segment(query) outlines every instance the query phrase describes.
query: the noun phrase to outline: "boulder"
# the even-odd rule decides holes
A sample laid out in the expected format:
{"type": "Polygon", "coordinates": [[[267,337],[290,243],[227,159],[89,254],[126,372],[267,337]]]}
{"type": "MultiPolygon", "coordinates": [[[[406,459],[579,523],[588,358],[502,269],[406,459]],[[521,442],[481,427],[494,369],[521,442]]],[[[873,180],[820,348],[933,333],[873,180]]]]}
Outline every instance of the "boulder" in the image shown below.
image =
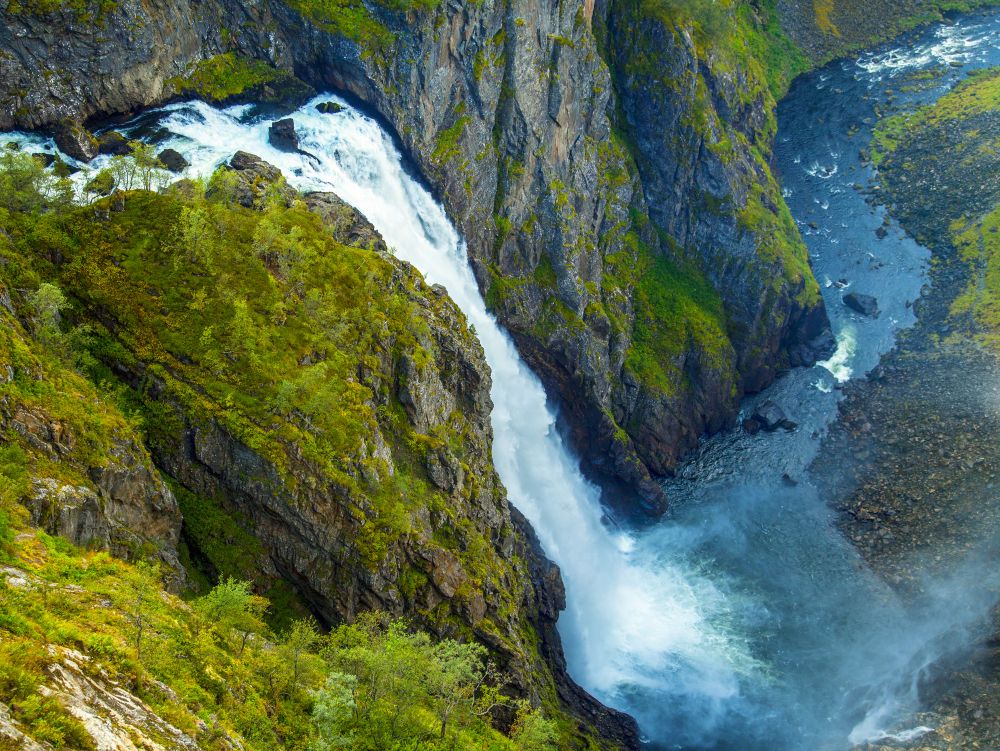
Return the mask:
{"type": "Polygon", "coordinates": [[[370,222],[359,212],[341,199],[336,194],[327,192],[316,192],[305,195],[305,202],[309,209],[320,216],[339,242],[356,247],[375,250],[381,253],[389,254],[389,250],[384,241],[370,222]]]}
{"type": "Polygon", "coordinates": [[[45,168],[52,166],[55,163],[56,159],[55,155],[43,152],[32,153],[32,157],[37,161],[45,168]]]}
{"type": "Polygon", "coordinates": [[[280,170],[255,155],[240,150],[230,160],[229,164],[222,166],[210,182],[206,195],[210,199],[222,197],[248,208],[262,208],[269,196],[278,195],[287,207],[298,195],[297,191],[286,183],[280,170]],[[236,179],[218,179],[220,173],[230,172],[236,179]]]}
{"type": "Polygon", "coordinates": [[[52,167],[54,174],[58,177],[68,177],[79,172],[79,168],[66,162],[57,155],[56,155],[53,161],[52,167]]]}
{"type": "Polygon", "coordinates": [[[323,102],[316,105],[315,109],[322,114],[336,114],[344,110],[344,106],[336,102],[329,101],[327,102],[323,102]]]}
{"type": "Polygon", "coordinates": [[[166,169],[173,173],[181,173],[185,168],[189,166],[189,162],[178,151],[168,148],[161,151],[157,156],[158,160],[163,164],[166,169]]]}
{"type": "Polygon", "coordinates": [[[864,294],[851,292],[843,297],[843,301],[846,306],[857,313],[873,318],[879,315],[878,303],[875,297],[864,294]]]}
{"type": "Polygon", "coordinates": [[[269,128],[268,135],[269,141],[271,145],[280,150],[294,152],[298,152],[298,138],[295,129],[294,119],[289,118],[286,118],[272,122],[269,128]]]}
{"type": "Polygon", "coordinates": [[[785,425],[787,418],[783,410],[777,404],[770,400],[767,400],[758,405],[754,410],[748,422],[752,421],[765,431],[772,432],[785,425]]]}
{"type": "Polygon", "coordinates": [[[85,128],[80,123],[73,121],[63,121],[56,130],[54,136],[55,143],[62,152],[79,161],[88,162],[95,158],[99,152],[99,144],[97,139],[85,128]]]}
{"type": "Polygon", "coordinates": [[[116,131],[108,131],[98,136],[98,149],[100,154],[116,156],[127,156],[132,153],[132,148],[129,141],[120,133],[116,131]]]}

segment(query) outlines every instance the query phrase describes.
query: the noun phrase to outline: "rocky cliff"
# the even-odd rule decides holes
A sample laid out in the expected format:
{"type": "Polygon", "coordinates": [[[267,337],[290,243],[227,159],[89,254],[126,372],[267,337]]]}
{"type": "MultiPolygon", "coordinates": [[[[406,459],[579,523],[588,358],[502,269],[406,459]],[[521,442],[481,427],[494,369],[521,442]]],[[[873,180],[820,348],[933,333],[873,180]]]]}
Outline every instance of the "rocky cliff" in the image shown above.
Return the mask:
{"type": "Polygon", "coordinates": [[[632,484],[655,507],[664,502],[652,476],[667,473],[699,435],[731,423],[742,391],[764,387],[783,367],[810,361],[817,352],[807,344],[824,328],[825,318],[801,245],[767,169],[773,106],[759,70],[732,67],[753,57],[728,54],[736,34],[763,29],[768,20],[752,11],[723,19],[723,36],[707,42],[697,18],[669,3],[652,16],[626,3],[576,6],[531,1],[334,7],[311,2],[241,4],[220,2],[149,7],[128,0],[108,7],[95,25],[68,9],[40,15],[25,8],[4,15],[0,127],[43,127],[63,120],[131,110],[188,90],[219,100],[246,87],[259,94],[275,77],[255,64],[231,65],[235,60],[262,60],[316,85],[349,91],[387,119],[462,231],[478,278],[489,303],[560,402],[575,440],[592,466],[632,484]],[[593,29],[609,29],[601,46],[593,29]]]}
{"type": "Polygon", "coordinates": [[[10,280],[4,268],[9,262],[0,246],[0,436],[3,442],[2,465],[17,468],[16,481],[0,476],[0,499],[7,493],[16,494],[30,512],[32,522],[52,534],[61,535],[79,545],[106,549],[126,559],[154,557],[164,565],[167,580],[176,589],[184,583],[184,572],[176,554],[181,528],[181,513],[173,495],[155,468],[137,432],[114,404],[100,398],[96,390],[73,370],[41,349],[17,315],[18,311],[29,316],[30,307],[19,311],[10,292],[10,280]]]}
{"type": "MultiPolygon", "coordinates": [[[[559,712],[575,713],[623,748],[637,745],[634,721],[593,701],[567,678],[554,625],[561,599],[558,570],[536,554],[512,521],[506,495],[492,464],[490,375],[481,347],[444,288],[428,286],[413,268],[395,258],[369,223],[332,193],[300,196],[285,185],[278,169],[241,152],[212,178],[204,195],[195,184],[181,183],[166,193],[120,193],[94,206],[63,206],[43,252],[33,242],[39,218],[18,212],[6,226],[5,267],[38,273],[69,295],[74,328],[69,336],[51,328],[54,346],[135,411],[144,437],[130,444],[143,460],[129,459],[121,443],[88,447],[103,459],[91,473],[96,490],[39,480],[34,496],[16,498],[31,505],[36,521],[79,542],[103,542],[110,525],[153,536],[172,521],[164,555],[175,564],[181,511],[185,555],[211,578],[249,578],[287,614],[310,612],[329,625],[353,622],[362,611],[377,610],[409,619],[438,638],[472,638],[489,647],[508,692],[559,712]],[[175,488],[172,495],[150,464],[144,444],[175,488]],[[93,510],[98,490],[115,502],[93,510]]],[[[15,405],[12,430],[45,437],[55,454],[73,442],[69,429],[22,417],[15,405]]],[[[9,158],[27,172],[33,162],[26,156],[9,158]]],[[[63,368],[84,389],[87,381],[63,368]]],[[[568,731],[580,740],[591,731],[568,731]]]]}

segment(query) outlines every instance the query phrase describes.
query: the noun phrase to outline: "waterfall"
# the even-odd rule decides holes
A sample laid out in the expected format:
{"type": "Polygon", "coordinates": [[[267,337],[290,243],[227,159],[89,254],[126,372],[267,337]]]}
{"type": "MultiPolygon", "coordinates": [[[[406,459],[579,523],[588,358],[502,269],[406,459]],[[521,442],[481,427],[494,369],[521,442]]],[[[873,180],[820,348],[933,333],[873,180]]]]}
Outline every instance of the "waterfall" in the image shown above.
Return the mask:
{"type": "MultiPolygon", "coordinates": [[[[896,725],[918,702],[921,681],[942,658],[963,647],[995,601],[996,567],[973,558],[951,580],[929,584],[918,612],[908,612],[837,530],[827,501],[808,481],[807,466],[820,448],[820,437],[837,413],[838,383],[869,370],[893,344],[898,328],[913,321],[911,306],[923,282],[923,250],[910,240],[881,240],[879,248],[888,270],[858,264],[882,219],[851,186],[858,174],[847,125],[866,116],[857,110],[880,73],[846,65],[826,70],[819,95],[806,87],[788,100],[805,124],[789,126],[776,155],[786,160],[786,195],[795,216],[821,206],[820,229],[804,231],[815,267],[830,279],[866,279],[878,288],[883,317],[860,321],[846,314],[832,281],[826,291],[840,346],[824,367],[790,373],[757,399],[774,398],[800,423],[800,430],[753,439],[736,430],[704,442],[690,469],[666,485],[674,504],[670,517],[645,529],[623,529],[607,522],[597,489],[581,475],[577,458],[562,442],[541,383],[521,360],[511,340],[486,309],[469,264],[464,243],[432,196],[406,169],[392,138],[371,118],[335,97],[316,98],[293,114],[304,155],[274,150],[267,141],[268,124],[250,105],[219,110],[198,102],[178,103],[142,115],[118,129],[134,138],[155,137],[190,160],[189,176],[206,176],[240,149],[278,165],[292,185],[304,191],[332,191],[361,211],[400,257],[418,268],[429,282],[443,284],[475,329],[492,370],[494,463],[513,504],[530,520],[547,554],[561,567],[569,604],[558,622],[571,676],[604,702],[634,715],[656,749],[694,748],[717,751],[796,751],[843,748],[868,740],[907,740],[928,730],[896,725]],[[831,132],[816,136],[814,112],[830,108],[830,91],[840,92],[845,123],[828,123],[831,132]],[[318,114],[315,103],[335,98],[345,108],[337,114],[318,114]],[[802,481],[792,488],[781,476],[802,481]]],[[[28,149],[53,151],[54,143],[37,134],[14,133],[4,137],[28,149]]]]}
{"type": "Polygon", "coordinates": [[[709,578],[661,557],[653,562],[636,558],[636,538],[605,523],[597,489],[580,474],[578,460],[563,443],[541,383],[521,360],[511,340],[486,309],[458,233],[428,191],[408,174],[392,140],[373,119],[341,101],[345,109],[334,116],[317,113],[312,102],[293,114],[301,147],[317,159],[275,150],[267,142],[267,122],[242,122],[243,108],[220,111],[200,103],[172,105],[161,125],[174,134],[166,144],[184,152],[196,173],[207,174],[239,148],[251,152],[280,167],[293,185],[303,191],[332,191],[361,211],[400,257],[418,268],[429,282],[443,284],[475,328],[492,371],[494,463],[513,504],[530,520],[548,556],[561,566],[569,606],[558,622],[572,676],[609,704],[629,709],[628,695],[636,690],[661,689],[668,676],[674,691],[719,702],[738,693],[737,662],[747,657],[726,646],[726,634],[713,626],[726,615],[726,599],[709,578]]]}

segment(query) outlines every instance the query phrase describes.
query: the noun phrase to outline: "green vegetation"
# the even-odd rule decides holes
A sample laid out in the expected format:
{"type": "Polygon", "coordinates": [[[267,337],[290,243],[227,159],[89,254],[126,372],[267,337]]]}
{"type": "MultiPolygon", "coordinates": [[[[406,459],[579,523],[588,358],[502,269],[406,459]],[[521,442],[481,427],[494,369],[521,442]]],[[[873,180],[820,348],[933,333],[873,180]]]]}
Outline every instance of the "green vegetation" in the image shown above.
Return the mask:
{"type": "Polygon", "coordinates": [[[19,14],[44,15],[57,12],[68,12],[73,14],[79,22],[101,24],[106,15],[114,11],[118,6],[118,0],[8,0],[6,7],[6,13],[19,14]]]}
{"type": "Polygon", "coordinates": [[[807,308],[820,300],[820,290],[809,263],[808,252],[788,207],[783,200],[773,203],[773,197],[780,194],[777,183],[768,170],[766,184],[755,184],[745,207],[738,212],[738,220],[742,229],[753,234],[757,239],[757,256],[766,262],[774,264],[783,271],[783,277],[770,280],[776,289],[785,286],[797,291],[799,304],[807,308]]]}
{"type": "Polygon", "coordinates": [[[881,120],[874,129],[871,153],[873,163],[877,166],[903,142],[911,140],[914,133],[925,129],[946,127],[948,123],[966,121],[978,115],[1000,110],[1000,68],[991,68],[971,73],[967,78],[931,105],[920,108],[913,112],[899,114],[881,120]]]}
{"type": "Polygon", "coordinates": [[[434,162],[440,165],[444,165],[460,154],[459,143],[469,119],[464,113],[464,103],[456,107],[455,120],[452,125],[439,132],[436,145],[432,155],[434,162]]]}
{"type": "Polygon", "coordinates": [[[962,257],[973,270],[972,279],[965,292],[954,301],[951,311],[954,316],[972,316],[979,340],[996,352],[1000,354],[1000,206],[978,221],[969,223],[959,220],[953,223],[954,242],[962,257]]]}
{"type": "MultiPolygon", "coordinates": [[[[273,465],[283,494],[319,477],[362,521],[355,544],[374,567],[399,537],[424,534],[414,517],[430,513],[444,518],[426,544],[451,548],[467,575],[454,600],[489,590],[504,620],[517,621],[520,597],[509,561],[498,560],[491,541],[426,480],[424,453],[446,447],[460,460],[465,446],[461,414],[429,436],[414,431],[397,402],[391,368],[405,355],[419,367],[432,367],[435,345],[423,311],[449,306],[383,253],[340,244],[299,202],[287,206],[275,190],[260,211],[229,203],[223,189],[210,201],[201,185],[185,182],[163,193],[118,190],[90,205],[78,205],[67,182],[45,171],[27,153],[0,154],[0,561],[24,573],[0,578],[0,696],[24,731],[59,748],[91,749],[92,743],[79,721],[39,688],[51,680],[48,666],[72,648],[85,674],[124,686],[207,749],[231,749],[226,736],[238,737],[246,749],[468,749],[472,751],[541,751],[580,733],[553,709],[558,725],[500,693],[508,679],[487,662],[483,649],[467,639],[438,641],[375,614],[324,636],[275,582],[257,579],[264,551],[243,520],[215,500],[173,483],[191,542],[210,563],[219,584],[188,604],[164,591],[151,549],[129,564],[102,552],[84,551],[29,527],[23,502],[38,476],[90,487],[89,468],[103,466],[115,443],[161,445],[178,440],[187,422],[219,425],[273,465]],[[52,456],[9,426],[9,410],[33,409],[70,431],[75,441],[71,454],[52,456]],[[386,435],[394,467],[365,451],[363,436],[386,435]],[[515,725],[506,736],[491,727],[496,712],[515,725]],[[129,388],[117,374],[142,371],[143,378],[129,388]]],[[[468,634],[446,600],[436,609],[414,614],[451,633],[468,634]]],[[[404,597],[429,584],[424,571],[403,569],[398,586],[404,597]]],[[[485,618],[477,628],[509,638],[485,618]]],[[[535,636],[522,624],[515,626],[532,649],[535,636]]],[[[466,492],[473,493],[480,479],[467,477],[466,492]]],[[[143,175],[135,159],[130,175],[143,175]]]]}
{"type": "Polygon", "coordinates": [[[951,304],[950,313],[959,330],[1000,353],[1000,180],[996,178],[1000,164],[1000,142],[996,135],[1000,117],[1000,67],[974,72],[931,105],[883,119],[874,130],[871,151],[898,219],[945,260],[952,245],[965,266],[966,282],[951,304]]]}
{"type": "Polygon", "coordinates": [[[737,10],[737,27],[739,36],[744,40],[752,57],[761,67],[775,102],[783,98],[794,78],[811,67],[809,61],[782,28],[777,9],[777,0],[764,0],[753,7],[748,3],[740,3],[737,10]]]}
{"type": "MultiPolygon", "coordinates": [[[[126,687],[160,716],[208,750],[232,749],[231,737],[249,750],[374,751],[391,748],[420,748],[429,751],[543,751],[554,748],[555,726],[540,714],[497,693],[498,676],[479,646],[446,639],[435,643],[425,634],[375,613],[323,636],[310,619],[294,621],[278,633],[265,624],[268,601],[253,594],[248,582],[225,578],[205,596],[186,603],[164,591],[155,567],[126,564],[102,552],[85,552],[40,532],[21,529],[17,541],[3,550],[3,563],[17,573],[0,578],[0,698],[25,733],[58,749],[94,749],[94,742],[81,723],[55,697],[39,691],[51,682],[48,666],[70,659],[100,687],[126,687]],[[511,706],[519,718],[509,738],[491,727],[491,709],[511,706]]],[[[136,730],[158,743],[169,742],[162,727],[138,721],[136,730]]]]}
{"type": "MultiPolygon", "coordinates": [[[[394,34],[379,20],[372,13],[362,0],[286,0],[287,4],[319,27],[331,33],[338,34],[359,43],[363,49],[363,54],[371,55],[389,47],[394,39],[394,34]]],[[[426,12],[436,8],[440,0],[372,0],[386,10],[397,12],[426,12]]]]}
{"type": "Polygon", "coordinates": [[[179,93],[195,96],[213,102],[223,102],[248,90],[266,84],[277,82],[289,77],[288,73],[279,70],[265,62],[242,57],[233,52],[227,52],[199,62],[193,71],[187,76],[170,80],[179,93]]]}
{"type": "Polygon", "coordinates": [[[731,369],[734,356],[726,331],[726,323],[721,299],[702,274],[695,269],[685,269],[661,256],[655,256],[632,234],[630,239],[637,247],[638,266],[635,270],[637,281],[634,298],[635,318],[631,345],[626,356],[626,366],[641,382],[666,395],[676,395],[679,383],[688,388],[685,360],[691,356],[701,358],[703,364],[717,370],[731,369]]]}
{"type": "MultiPolygon", "coordinates": [[[[357,542],[367,566],[378,567],[395,541],[418,530],[412,516],[426,509],[449,515],[446,499],[427,478],[425,455],[447,446],[462,460],[464,420],[460,416],[433,435],[418,434],[402,414],[394,390],[393,370],[401,356],[411,357],[417,369],[431,367],[435,348],[420,299],[432,310],[448,304],[424,289],[418,293],[415,278],[398,273],[395,263],[373,251],[341,245],[326,231],[319,217],[297,204],[256,211],[205,198],[199,186],[164,194],[136,191],[99,202],[105,211],[113,200],[120,210],[107,211],[105,221],[94,221],[94,208],[67,205],[59,212],[11,213],[3,224],[19,267],[39,269],[79,302],[77,317],[99,312],[79,336],[93,380],[116,385],[115,369],[134,368],[157,380],[156,389],[128,392],[124,407],[141,416],[143,430],[151,444],[167,448],[183,434],[185,424],[218,425],[267,461],[277,475],[258,479],[291,498],[305,480],[303,463],[353,501],[351,514],[367,527],[357,542]],[[395,451],[392,468],[366,448],[368,436],[384,434],[395,451]],[[57,268],[43,260],[57,252],[62,262],[57,268]]],[[[499,578],[510,568],[505,562],[472,560],[482,546],[472,542],[484,533],[471,529],[453,544],[467,571],[485,570],[499,578]]],[[[31,158],[7,155],[25,174],[39,170],[31,158]]],[[[225,535],[210,547],[218,549],[227,544],[225,535]]]]}

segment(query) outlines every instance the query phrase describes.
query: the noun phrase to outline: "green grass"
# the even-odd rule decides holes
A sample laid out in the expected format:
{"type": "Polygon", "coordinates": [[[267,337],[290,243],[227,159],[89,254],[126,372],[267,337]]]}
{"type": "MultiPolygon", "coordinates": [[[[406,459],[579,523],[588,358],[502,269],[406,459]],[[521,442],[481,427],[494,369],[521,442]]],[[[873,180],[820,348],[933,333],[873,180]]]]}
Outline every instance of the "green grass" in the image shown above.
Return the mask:
{"type": "Polygon", "coordinates": [[[655,256],[633,234],[631,243],[638,246],[634,297],[635,315],[631,344],[626,356],[625,367],[642,383],[657,393],[674,396],[691,387],[686,381],[685,361],[689,357],[699,357],[703,364],[718,370],[732,368],[733,352],[726,331],[725,315],[720,297],[703,275],[695,269],[682,267],[661,256],[655,256]]]}
{"type": "Polygon", "coordinates": [[[118,0],[9,0],[6,6],[6,12],[13,14],[46,15],[58,12],[68,12],[73,14],[79,22],[101,24],[106,16],[118,7],[118,0]]]}
{"type": "MultiPolygon", "coordinates": [[[[258,212],[205,197],[200,185],[161,194],[134,190],[88,206],[77,205],[29,155],[9,153],[0,165],[0,294],[10,294],[16,315],[0,306],[0,394],[4,408],[29,405],[66,424],[77,438],[75,453],[56,462],[11,431],[0,436],[0,557],[53,585],[13,589],[0,580],[0,685],[24,728],[60,747],[87,748],[70,716],[33,698],[44,677],[44,661],[32,663],[36,648],[49,644],[77,648],[210,751],[225,747],[213,726],[241,737],[247,749],[304,749],[314,737],[312,692],[342,663],[336,655],[310,651],[311,678],[288,683],[288,629],[303,612],[288,583],[261,575],[264,552],[250,525],[221,498],[207,497],[174,482],[192,548],[212,576],[250,578],[271,600],[269,615],[254,626],[253,649],[240,650],[233,630],[200,620],[198,600],[190,607],[164,591],[150,566],[120,562],[103,553],[86,552],[29,528],[22,501],[36,476],[88,484],[87,470],[107,458],[113,438],[163,448],[184,438],[190,427],[217,425],[270,464],[272,491],[293,505],[302,486],[318,487],[358,524],[343,544],[359,551],[346,565],[377,567],[392,547],[449,548],[469,576],[454,599],[427,601],[428,574],[402,560],[396,585],[416,621],[468,640],[487,633],[501,655],[534,665],[537,691],[551,708],[569,749],[585,735],[561,713],[524,610],[525,563],[501,558],[493,536],[507,531],[485,528],[464,509],[491,479],[467,471],[463,489],[447,497],[427,479],[427,452],[447,451],[462,464],[472,428],[458,410],[428,434],[417,433],[399,401],[395,369],[402,356],[427,369],[445,361],[427,319],[432,313],[448,321],[450,340],[473,346],[473,336],[453,307],[387,254],[341,244],[305,206],[276,203],[258,212]],[[59,285],[71,303],[61,320],[47,321],[31,302],[38,289],[59,285]],[[487,592],[492,611],[473,628],[459,608],[478,592],[487,592]],[[146,628],[140,656],[131,612],[137,591],[147,592],[146,628]],[[391,453],[392,467],[365,451],[365,439],[380,430],[391,453]],[[156,688],[154,680],[168,685],[178,699],[156,688]]],[[[471,715],[441,738],[436,703],[406,711],[406,732],[421,737],[421,748],[520,751],[527,749],[471,715]]],[[[372,751],[360,733],[351,749],[372,751]]],[[[392,718],[394,706],[377,709],[392,718]]],[[[191,549],[181,557],[193,565],[191,549]]]]}
{"type": "Polygon", "coordinates": [[[289,75],[262,61],[248,59],[229,52],[200,61],[189,75],[173,79],[171,82],[179,92],[214,102],[223,102],[254,87],[278,81],[289,75]]]}
{"type": "Polygon", "coordinates": [[[899,114],[883,119],[877,124],[873,134],[871,153],[873,163],[877,166],[903,142],[909,140],[914,133],[922,129],[946,127],[948,123],[966,120],[980,114],[1000,110],[1000,67],[970,73],[968,77],[931,105],[924,106],[913,112],[899,114]]]}
{"type": "Polygon", "coordinates": [[[954,301],[951,310],[953,316],[970,315],[977,324],[977,339],[996,352],[1000,354],[1000,205],[997,208],[978,221],[970,222],[957,221],[953,224],[954,242],[962,257],[973,268],[972,279],[965,292],[954,301]]]}
{"type": "MultiPolygon", "coordinates": [[[[34,530],[21,528],[16,544],[4,555],[4,563],[23,573],[28,585],[11,585],[6,575],[0,579],[0,699],[10,707],[13,718],[28,736],[57,748],[90,751],[97,747],[81,722],[54,696],[47,696],[39,689],[51,683],[47,670],[65,648],[83,654],[82,671],[110,690],[116,686],[132,692],[162,718],[190,736],[206,751],[230,750],[230,737],[250,751],[314,749],[334,720],[345,739],[334,747],[343,751],[374,751],[365,738],[387,734],[430,751],[525,751],[520,737],[507,738],[473,710],[491,695],[470,689],[467,677],[482,671],[482,648],[435,641],[383,616],[321,636],[307,621],[296,621],[280,631],[272,630],[256,616],[270,604],[261,597],[226,599],[208,597],[186,602],[164,591],[155,568],[124,563],[103,552],[88,552],[34,530]],[[362,678],[379,692],[357,691],[366,713],[331,716],[315,711],[325,685],[338,676],[362,678]],[[431,682],[443,672],[453,676],[455,690],[468,697],[442,736],[440,694],[431,682]],[[394,664],[393,685],[373,667],[394,664]],[[409,681],[405,696],[399,693],[403,680],[409,681]]],[[[155,741],[170,744],[158,728],[132,722],[155,741]]],[[[536,751],[554,748],[548,741],[536,751]]]]}
{"type": "MultiPolygon", "coordinates": [[[[380,53],[388,49],[396,38],[384,23],[376,18],[362,0],[284,0],[288,5],[320,28],[330,33],[341,35],[362,45],[364,55],[380,53]]],[[[402,13],[430,11],[437,7],[439,0],[372,0],[386,10],[402,13]]]]}

